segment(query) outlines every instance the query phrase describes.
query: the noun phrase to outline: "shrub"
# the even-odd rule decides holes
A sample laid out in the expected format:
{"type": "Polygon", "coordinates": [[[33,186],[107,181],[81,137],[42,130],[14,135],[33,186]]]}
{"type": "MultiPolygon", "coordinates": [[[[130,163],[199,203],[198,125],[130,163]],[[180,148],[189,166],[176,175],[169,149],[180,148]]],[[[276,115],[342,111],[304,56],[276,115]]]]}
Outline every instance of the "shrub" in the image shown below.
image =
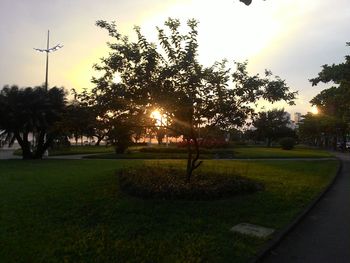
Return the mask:
{"type": "Polygon", "coordinates": [[[173,200],[177,199],[194,200],[208,200],[225,198],[240,194],[248,193],[252,193],[263,189],[262,184],[242,177],[235,173],[227,174],[202,173],[194,175],[190,182],[186,182],[185,171],[177,169],[165,167],[158,167],[144,166],[137,168],[130,168],[119,172],[119,180],[121,189],[128,194],[146,199],[168,199],[173,200]]]}
{"type": "MultiPolygon", "coordinates": [[[[216,139],[211,138],[207,139],[198,139],[198,144],[200,148],[205,148],[209,149],[216,148],[225,148],[229,146],[229,143],[222,139],[216,139]]],[[[188,143],[188,142],[184,140],[184,141],[178,143],[178,147],[187,147],[188,143]]],[[[193,146],[194,146],[194,142],[192,141],[189,143],[193,146]]]]}
{"type": "Polygon", "coordinates": [[[282,149],[286,150],[290,150],[294,148],[295,144],[295,139],[291,137],[284,137],[286,138],[282,138],[279,143],[280,143],[280,144],[282,148],[282,149]]]}

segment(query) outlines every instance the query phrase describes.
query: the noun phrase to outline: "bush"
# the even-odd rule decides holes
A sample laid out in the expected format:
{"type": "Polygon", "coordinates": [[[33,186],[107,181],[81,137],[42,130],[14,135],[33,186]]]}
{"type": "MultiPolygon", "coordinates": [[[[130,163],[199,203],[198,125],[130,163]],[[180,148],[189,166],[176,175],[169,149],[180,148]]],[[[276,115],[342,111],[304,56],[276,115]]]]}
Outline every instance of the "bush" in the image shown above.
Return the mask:
{"type": "MultiPolygon", "coordinates": [[[[229,145],[229,143],[222,139],[208,138],[210,139],[198,139],[198,144],[200,148],[205,148],[209,149],[216,148],[227,148],[229,145]]],[[[184,140],[184,141],[177,143],[178,147],[187,147],[188,143],[188,142],[184,140]]],[[[191,139],[190,143],[193,147],[195,144],[191,139]]]]}
{"type": "Polygon", "coordinates": [[[201,173],[200,175],[196,174],[191,178],[191,182],[186,182],[185,171],[179,169],[159,167],[152,167],[144,166],[140,168],[131,168],[119,172],[119,180],[121,189],[128,194],[146,199],[168,199],[173,200],[177,199],[192,200],[208,200],[225,198],[234,196],[239,194],[252,193],[263,189],[262,184],[242,177],[234,173],[228,174],[201,173]]]}
{"type": "Polygon", "coordinates": [[[282,138],[279,143],[280,143],[281,147],[285,150],[289,150],[293,149],[296,143],[294,138],[290,137],[284,137],[286,138],[282,138]]]}

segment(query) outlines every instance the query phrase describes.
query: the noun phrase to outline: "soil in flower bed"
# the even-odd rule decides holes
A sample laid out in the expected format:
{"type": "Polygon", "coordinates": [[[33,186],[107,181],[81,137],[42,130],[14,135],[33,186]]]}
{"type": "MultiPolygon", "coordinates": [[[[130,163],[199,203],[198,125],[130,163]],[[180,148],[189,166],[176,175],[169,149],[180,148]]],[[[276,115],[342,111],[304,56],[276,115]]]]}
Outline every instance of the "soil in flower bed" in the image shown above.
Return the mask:
{"type": "Polygon", "coordinates": [[[186,180],[185,171],[179,169],[168,167],[160,167],[144,166],[142,167],[125,169],[118,172],[121,189],[127,194],[145,199],[165,199],[174,200],[178,199],[189,200],[211,200],[227,198],[237,195],[253,193],[265,189],[262,183],[245,178],[234,172],[220,173],[206,173],[202,171],[194,174],[189,182],[186,180]]]}

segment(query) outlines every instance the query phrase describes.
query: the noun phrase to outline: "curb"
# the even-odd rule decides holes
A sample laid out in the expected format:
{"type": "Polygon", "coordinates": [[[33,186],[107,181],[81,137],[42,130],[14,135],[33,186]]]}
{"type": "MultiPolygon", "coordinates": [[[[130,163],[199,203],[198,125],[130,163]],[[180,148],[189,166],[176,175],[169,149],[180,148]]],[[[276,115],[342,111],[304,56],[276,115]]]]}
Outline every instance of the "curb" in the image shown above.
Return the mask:
{"type": "Polygon", "coordinates": [[[339,162],[339,166],[335,176],[334,177],[325,189],[317,196],[315,198],[292,222],[283,229],[278,232],[275,237],[274,237],[248,262],[251,263],[260,263],[273,249],[277,247],[282,240],[295,228],[310,211],[320,200],[330,189],[332,187],[339,175],[342,170],[343,165],[342,161],[338,158],[336,158],[339,162]]]}

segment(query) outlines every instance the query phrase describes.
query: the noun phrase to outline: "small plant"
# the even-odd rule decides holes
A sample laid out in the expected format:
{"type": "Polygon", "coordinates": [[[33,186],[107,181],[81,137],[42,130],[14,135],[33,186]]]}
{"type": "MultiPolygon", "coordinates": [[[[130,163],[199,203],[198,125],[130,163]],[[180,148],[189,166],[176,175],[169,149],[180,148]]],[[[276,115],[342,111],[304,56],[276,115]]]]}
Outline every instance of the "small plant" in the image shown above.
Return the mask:
{"type": "Polygon", "coordinates": [[[290,137],[284,137],[286,138],[282,138],[279,143],[280,143],[281,147],[285,150],[289,150],[293,149],[296,143],[294,138],[290,137]]]}

